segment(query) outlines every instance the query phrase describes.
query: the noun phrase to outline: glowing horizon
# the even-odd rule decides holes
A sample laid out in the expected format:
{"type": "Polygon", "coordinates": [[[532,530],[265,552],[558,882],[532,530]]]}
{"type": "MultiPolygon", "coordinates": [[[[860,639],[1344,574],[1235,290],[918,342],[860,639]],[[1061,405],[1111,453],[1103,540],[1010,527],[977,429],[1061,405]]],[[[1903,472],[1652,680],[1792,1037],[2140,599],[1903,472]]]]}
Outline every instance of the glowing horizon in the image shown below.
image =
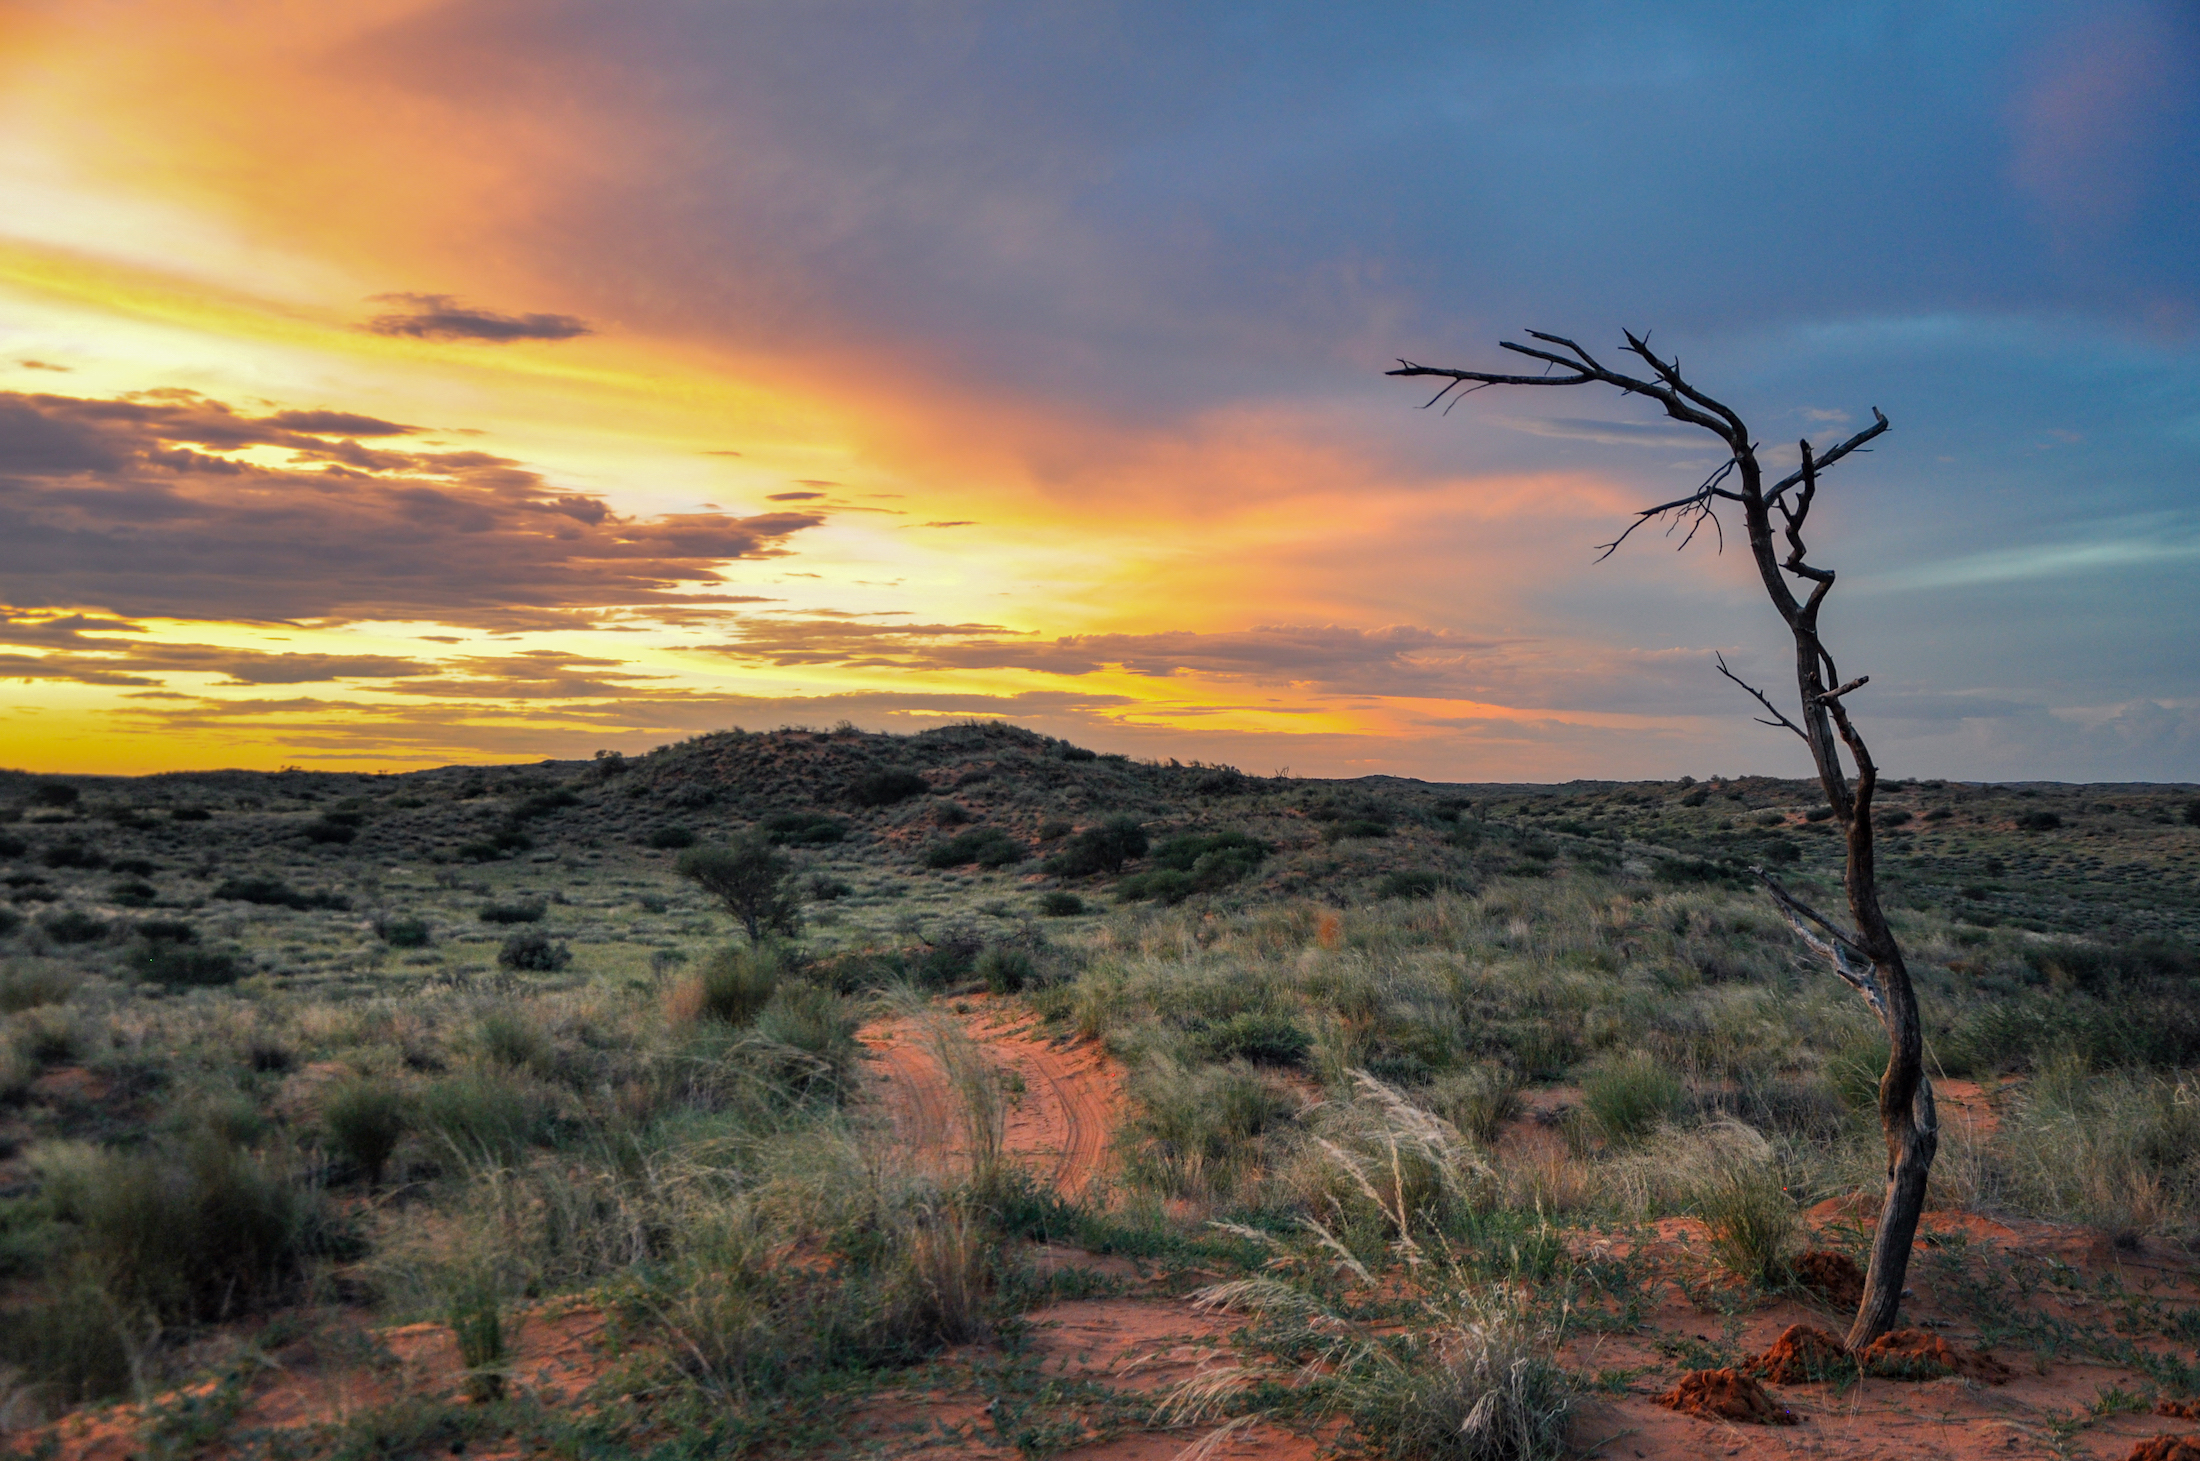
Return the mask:
{"type": "MultiPolygon", "coordinates": [[[[1844,289],[1727,245],[1743,301],[1673,286],[1667,261],[1703,247],[1683,210],[1716,168],[1674,163],[1648,260],[1592,249],[1558,272],[1491,232],[1522,198],[1577,209],[1606,185],[1606,151],[1504,133],[1545,169],[1475,151],[1480,183],[1343,165],[1406,138],[1491,139],[1489,118],[1454,93],[1520,53],[1593,76],[1635,20],[1585,38],[1542,27],[1369,34],[1386,56],[1326,62],[1335,19],[1277,22],[1277,53],[1202,102],[1190,84],[1237,45],[1235,32],[1126,11],[1138,54],[1181,42],[1150,76],[1083,21],[851,11],[715,17],[570,4],[524,17],[468,0],[367,6],[125,4],[11,9],[0,116],[0,638],[0,765],[83,773],[293,765],[378,769],[635,750],[715,728],[849,720],[879,730],[999,715],[1103,749],[1320,773],[1488,780],[1799,770],[1708,672],[1713,650],[1777,674],[1780,647],[1738,555],[1641,549],[1592,570],[1590,546],[1710,452],[1622,399],[1480,397],[1442,417],[1378,373],[1393,355],[1486,360],[1517,317],[1599,338],[1655,309],[1707,386],[1735,397],[1767,437],[1827,436],[1876,403],[1896,428],[1827,511],[1853,660],[1870,663],[1897,774],[2200,779],[2200,692],[2191,655],[2194,436],[2175,401],[2200,377],[2200,310],[2174,178],[2195,134],[2191,32],[2170,7],[2133,6],[2075,32],[2044,10],[1922,37],[1819,105],[1835,136],[1926,171],[2000,167],[1998,191],[1956,201],[1944,242],[1915,246],[1919,216],[1883,212],[1852,225],[1844,289]],[[1962,52],[1997,99],[1924,98],[1895,134],[1863,119],[1902,75],[1962,52]],[[1453,239],[1480,251],[1472,286],[1446,278],[1453,239]],[[1260,124],[1302,91],[1309,114],[1276,136],[1260,124]],[[2092,68],[2077,92],[2054,57],[2073,48],[2092,68]],[[1987,378],[1958,383],[1947,364],[1986,353],[1987,378]],[[1386,78],[1430,110],[1400,117],[1386,78]]],[[[1660,35],[1690,67],[1732,67],[1793,40],[1769,29],[1729,53],[1684,14],[1660,35]]],[[[1764,205],[1801,220],[1819,205],[1802,191],[1764,205]]]]}

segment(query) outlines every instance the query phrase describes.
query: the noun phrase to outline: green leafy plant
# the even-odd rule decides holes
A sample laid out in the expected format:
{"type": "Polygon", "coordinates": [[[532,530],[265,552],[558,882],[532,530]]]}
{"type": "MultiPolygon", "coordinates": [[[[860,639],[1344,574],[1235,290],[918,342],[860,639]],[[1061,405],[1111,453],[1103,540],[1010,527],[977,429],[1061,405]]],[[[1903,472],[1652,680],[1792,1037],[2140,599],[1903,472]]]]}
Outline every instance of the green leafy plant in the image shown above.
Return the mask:
{"type": "Polygon", "coordinates": [[[716,898],[739,921],[753,944],[771,934],[793,935],[799,928],[801,903],[788,884],[793,863],[763,838],[751,837],[726,845],[692,847],[680,855],[676,870],[716,898]]]}
{"type": "Polygon", "coordinates": [[[559,972],[570,966],[573,956],[567,944],[555,941],[547,934],[536,929],[509,936],[496,954],[499,967],[530,972],[559,972]]]}
{"type": "Polygon", "coordinates": [[[398,1088],[384,1080],[365,1078],[348,1080],[331,1088],[323,1103],[321,1116],[323,1135],[330,1149],[362,1171],[370,1185],[379,1185],[393,1151],[411,1124],[407,1102],[398,1088]]]}

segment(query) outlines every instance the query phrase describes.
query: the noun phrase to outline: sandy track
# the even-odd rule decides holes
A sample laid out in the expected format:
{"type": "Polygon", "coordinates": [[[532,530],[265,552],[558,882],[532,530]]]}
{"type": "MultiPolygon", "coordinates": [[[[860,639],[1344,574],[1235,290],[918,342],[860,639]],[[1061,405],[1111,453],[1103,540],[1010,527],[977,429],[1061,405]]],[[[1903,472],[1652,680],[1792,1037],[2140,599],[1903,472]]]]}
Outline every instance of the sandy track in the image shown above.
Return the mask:
{"type": "MultiPolygon", "coordinates": [[[[958,1002],[962,1015],[938,1007],[933,1017],[954,1021],[994,1064],[1022,1078],[1023,1092],[1013,1098],[1005,1125],[1004,1149],[1067,1197],[1080,1195],[1107,1166],[1108,1145],[1122,1102],[1123,1074],[1095,1041],[1056,1044],[1038,1033],[1038,1022],[1014,1006],[973,999],[958,1002]]],[[[946,1172],[965,1154],[967,1143],[957,1097],[933,1050],[930,1034],[918,1022],[898,1017],[868,1026],[859,1037],[874,1057],[871,1084],[874,1098],[890,1121],[898,1143],[919,1167],[946,1172]]]]}

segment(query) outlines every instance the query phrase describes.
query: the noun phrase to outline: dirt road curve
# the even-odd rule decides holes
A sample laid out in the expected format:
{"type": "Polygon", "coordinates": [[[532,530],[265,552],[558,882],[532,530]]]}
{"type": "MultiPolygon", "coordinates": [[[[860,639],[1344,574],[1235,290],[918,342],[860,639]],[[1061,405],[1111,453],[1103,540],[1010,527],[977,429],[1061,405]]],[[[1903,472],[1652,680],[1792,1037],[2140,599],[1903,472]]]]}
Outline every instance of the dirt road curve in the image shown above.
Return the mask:
{"type": "MultiPolygon", "coordinates": [[[[1023,1010],[974,999],[961,1002],[970,1012],[958,1016],[941,1007],[937,1017],[956,1021],[994,1064],[1021,1077],[1025,1089],[1011,1100],[1004,1140],[1005,1149],[1066,1196],[1078,1196],[1105,1167],[1109,1141],[1122,1097],[1122,1072],[1093,1041],[1052,1044],[1023,1010]]],[[[945,1171],[955,1166],[965,1144],[957,1098],[935,1056],[925,1029],[898,1017],[866,1027],[860,1037],[873,1056],[873,1095],[892,1122],[898,1141],[917,1163],[945,1171]]]]}

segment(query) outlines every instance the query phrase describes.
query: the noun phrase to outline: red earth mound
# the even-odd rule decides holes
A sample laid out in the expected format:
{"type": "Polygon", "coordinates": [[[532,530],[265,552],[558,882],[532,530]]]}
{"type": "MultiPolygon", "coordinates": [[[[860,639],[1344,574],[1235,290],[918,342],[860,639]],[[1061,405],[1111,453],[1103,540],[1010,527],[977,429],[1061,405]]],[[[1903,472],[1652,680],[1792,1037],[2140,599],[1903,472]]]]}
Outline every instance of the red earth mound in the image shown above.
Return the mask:
{"type": "Polygon", "coordinates": [[[1871,1343],[1859,1357],[1866,1373],[1881,1378],[1904,1380],[1932,1380],[1960,1373],[1989,1384],[2004,1384],[2012,1375],[2008,1367],[1988,1354],[1959,1352],[1940,1337],[1920,1328],[1890,1330],[1871,1343]]]}
{"type": "Polygon", "coordinates": [[[1803,1253],[1794,1262],[1794,1271],[1801,1284],[1836,1308],[1853,1308],[1861,1302],[1864,1290],[1864,1275],[1853,1260],[1839,1252],[1814,1250],[1803,1253]]]}
{"type": "Polygon", "coordinates": [[[2156,1407],[2156,1413],[2166,1417],[2190,1419],[2200,1419],[2200,1399],[2170,1399],[2166,1398],[2159,1401],[2156,1407]]]}
{"type": "Polygon", "coordinates": [[[2200,1461],[2200,1445],[2187,1437],[2162,1434],[2137,1444],[2129,1454],[2127,1461],[2200,1461]]]}
{"type": "Polygon", "coordinates": [[[1798,1324],[1787,1328],[1766,1352],[1748,1364],[1749,1370],[1775,1383],[1790,1384],[1823,1380],[1838,1374],[1845,1366],[1853,1375],[1853,1364],[1840,1340],[1827,1331],[1810,1325],[1798,1324]]]}
{"type": "Polygon", "coordinates": [[[1681,1413],[1707,1419],[1771,1425],[1793,1425],[1801,1419],[1795,1413],[1777,1405],[1759,1382],[1740,1368],[1687,1372],[1674,1389],[1657,1397],[1655,1403],[1681,1413]]]}

